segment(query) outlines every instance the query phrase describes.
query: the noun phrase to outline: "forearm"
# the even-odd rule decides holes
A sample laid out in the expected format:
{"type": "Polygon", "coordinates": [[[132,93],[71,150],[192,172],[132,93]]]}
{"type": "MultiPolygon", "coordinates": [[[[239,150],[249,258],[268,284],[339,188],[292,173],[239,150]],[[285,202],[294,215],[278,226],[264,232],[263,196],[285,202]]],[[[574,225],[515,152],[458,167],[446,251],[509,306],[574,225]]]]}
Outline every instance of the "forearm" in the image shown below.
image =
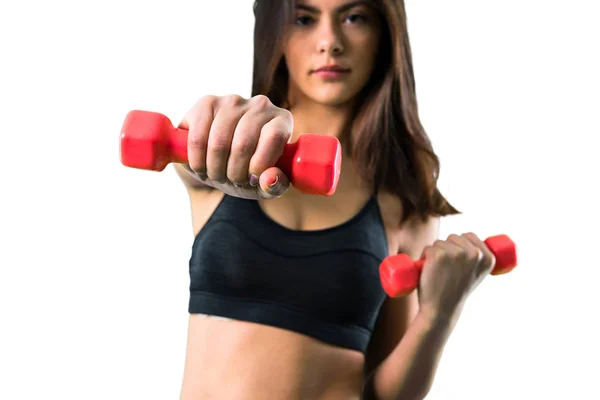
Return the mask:
{"type": "Polygon", "coordinates": [[[418,314],[409,327],[402,339],[391,353],[366,380],[364,394],[364,400],[403,400],[424,399],[431,387],[435,373],[445,345],[455,324],[455,320],[433,320],[422,315],[418,314]]]}

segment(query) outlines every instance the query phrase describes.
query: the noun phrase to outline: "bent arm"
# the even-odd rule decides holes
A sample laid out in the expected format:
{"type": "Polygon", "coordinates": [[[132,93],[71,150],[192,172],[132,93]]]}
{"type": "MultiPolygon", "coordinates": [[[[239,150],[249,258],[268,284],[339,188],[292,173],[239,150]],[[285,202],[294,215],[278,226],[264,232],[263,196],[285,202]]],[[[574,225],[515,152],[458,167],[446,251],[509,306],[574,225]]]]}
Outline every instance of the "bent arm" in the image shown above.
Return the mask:
{"type": "MultiPolygon", "coordinates": [[[[371,362],[372,366],[368,368],[363,389],[363,399],[394,400],[403,400],[424,399],[431,388],[443,349],[456,322],[454,321],[435,319],[422,313],[418,304],[418,294],[416,290],[404,297],[387,300],[380,316],[381,324],[374,337],[372,355],[381,354],[371,362]]],[[[423,223],[419,221],[407,224],[403,231],[400,252],[408,254],[411,258],[416,259],[420,257],[425,247],[435,242],[439,236],[439,217],[434,217],[423,223]]]]}

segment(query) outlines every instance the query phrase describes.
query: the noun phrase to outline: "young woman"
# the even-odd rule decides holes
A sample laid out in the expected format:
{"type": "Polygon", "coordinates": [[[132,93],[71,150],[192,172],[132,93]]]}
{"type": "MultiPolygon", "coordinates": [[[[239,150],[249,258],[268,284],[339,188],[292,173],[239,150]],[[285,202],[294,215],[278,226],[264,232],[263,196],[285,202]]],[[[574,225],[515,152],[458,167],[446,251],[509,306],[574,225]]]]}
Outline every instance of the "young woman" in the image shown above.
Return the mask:
{"type": "Polygon", "coordinates": [[[190,290],[188,343],[181,399],[190,399],[422,399],[428,394],[441,353],[469,294],[492,269],[495,258],[477,236],[471,233],[437,239],[439,217],[458,213],[436,189],[439,163],[419,119],[403,0],[258,0],[255,4],[255,50],[252,98],[204,96],[191,108],[179,127],[189,129],[188,164],[175,166],[190,195],[195,236],[190,263],[190,290]],[[337,191],[331,196],[307,195],[293,189],[284,173],[274,166],[286,143],[293,142],[305,132],[336,136],[343,145],[342,170],[337,191]],[[402,298],[389,299],[381,288],[377,267],[386,256],[400,253],[427,258],[418,290],[402,298]]]}

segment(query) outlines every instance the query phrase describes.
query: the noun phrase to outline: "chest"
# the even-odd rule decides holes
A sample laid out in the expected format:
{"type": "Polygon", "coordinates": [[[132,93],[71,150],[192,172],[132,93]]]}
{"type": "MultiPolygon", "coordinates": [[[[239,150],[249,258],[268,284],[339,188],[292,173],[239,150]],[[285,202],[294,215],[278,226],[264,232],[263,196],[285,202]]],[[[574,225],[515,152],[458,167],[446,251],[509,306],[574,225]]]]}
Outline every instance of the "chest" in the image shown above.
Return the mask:
{"type": "MultiPolygon", "coordinates": [[[[345,187],[341,184],[338,190],[333,196],[326,197],[320,196],[309,196],[296,192],[292,189],[280,199],[260,201],[258,203],[261,212],[265,218],[286,229],[296,231],[317,232],[332,229],[343,226],[356,217],[372,198],[372,194],[367,190],[357,187],[345,187]]],[[[377,211],[388,247],[388,255],[396,253],[400,247],[401,231],[399,224],[401,217],[401,204],[397,198],[384,194],[380,194],[374,199],[377,203],[377,211]]]]}
{"type": "Polygon", "coordinates": [[[315,230],[293,230],[270,218],[256,201],[226,197],[213,216],[196,238],[190,263],[191,290],[201,292],[211,291],[230,298],[237,298],[241,301],[258,301],[266,307],[273,307],[272,313],[281,315],[283,308],[294,315],[293,320],[299,315],[316,317],[322,325],[350,326],[364,338],[373,326],[378,311],[385,297],[379,278],[379,264],[388,254],[388,247],[382,223],[374,200],[367,201],[354,216],[336,226],[315,230]]]}

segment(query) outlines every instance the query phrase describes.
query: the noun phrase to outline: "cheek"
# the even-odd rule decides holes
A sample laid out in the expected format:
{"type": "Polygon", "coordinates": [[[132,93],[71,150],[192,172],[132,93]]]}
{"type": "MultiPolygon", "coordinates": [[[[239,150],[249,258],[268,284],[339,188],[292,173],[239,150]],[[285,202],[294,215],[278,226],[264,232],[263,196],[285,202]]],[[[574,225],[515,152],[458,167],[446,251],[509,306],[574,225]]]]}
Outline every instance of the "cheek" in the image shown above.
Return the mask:
{"type": "Polygon", "coordinates": [[[374,62],[379,48],[380,43],[378,35],[373,34],[362,38],[357,48],[361,49],[361,56],[366,60],[372,63],[374,62]]]}
{"type": "Polygon", "coordinates": [[[302,53],[302,47],[300,43],[296,40],[291,39],[284,50],[284,56],[286,60],[287,66],[289,72],[292,77],[298,77],[301,73],[304,67],[304,61],[306,58],[302,53]]]}
{"type": "Polygon", "coordinates": [[[361,42],[360,46],[356,48],[360,50],[355,53],[355,58],[356,71],[360,77],[361,82],[362,81],[368,78],[372,73],[375,67],[378,51],[377,44],[370,41],[365,41],[363,45],[361,42]]]}
{"type": "Polygon", "coordinates": [[[300,60],[292,55],[289,55],[292,57],[289,59],[287,59],[287,67],[289,78],[288,84],[294,87],[300,88],[302,91],[306,83],[306,79],[304,76],[303,71],[300,64],[301,64],[300,60]]]}

